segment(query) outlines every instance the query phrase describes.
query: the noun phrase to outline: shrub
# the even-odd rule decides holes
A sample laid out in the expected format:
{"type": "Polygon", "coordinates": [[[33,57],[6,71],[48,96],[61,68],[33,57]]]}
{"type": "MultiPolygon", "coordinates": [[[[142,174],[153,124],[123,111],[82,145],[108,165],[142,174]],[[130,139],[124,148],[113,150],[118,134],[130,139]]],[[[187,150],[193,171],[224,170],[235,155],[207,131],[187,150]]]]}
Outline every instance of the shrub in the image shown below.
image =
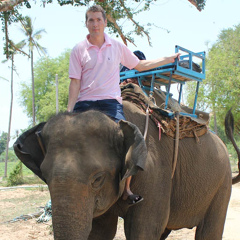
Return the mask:
{"type": "Polygon", "coordinates": [[[7,182],[7,186],[12,186],[19,185],[23,183],[23,179],[22,166],[22,162],[19,161],[18,163],[10,174],[8,179],[7,182]]]}

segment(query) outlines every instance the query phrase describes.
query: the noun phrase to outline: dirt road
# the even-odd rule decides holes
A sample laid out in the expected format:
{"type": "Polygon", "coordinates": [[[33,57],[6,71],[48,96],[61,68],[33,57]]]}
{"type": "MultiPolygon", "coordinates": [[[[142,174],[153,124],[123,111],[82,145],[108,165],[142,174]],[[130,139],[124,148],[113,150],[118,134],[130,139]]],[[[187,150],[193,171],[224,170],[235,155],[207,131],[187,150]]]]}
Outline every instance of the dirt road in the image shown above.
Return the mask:
{"type": "MultiPolygon", "coordinates": [[[[19,221],[12,223],[2,223],[24,214],[34,213],[39,211],[39,206],[44,206],[49,199],[49,192],[45,189],[28,190],[20,189],[15,190],[0,190],[0,240],[30,240],[34,239],[41,240],[53,240],[53,236],[51,234],[51,221],[45,223],[36,223],[36,219],[32,219],[27,221],[19,221]]],[[[225,240],[240,240],[240,232],[239,228],[240,220],[240,183],[233,186],[233,189],[228,211],[225,227],[223,238],[225,240]]],[[[194,230],[183,229],[172,232],[168,239],[181,240],[194,240],[194,230]]],[[[123,229],[123,223],[120,218],[117,235],[116,234],[115,240],[125,240],[123,229]]]]}

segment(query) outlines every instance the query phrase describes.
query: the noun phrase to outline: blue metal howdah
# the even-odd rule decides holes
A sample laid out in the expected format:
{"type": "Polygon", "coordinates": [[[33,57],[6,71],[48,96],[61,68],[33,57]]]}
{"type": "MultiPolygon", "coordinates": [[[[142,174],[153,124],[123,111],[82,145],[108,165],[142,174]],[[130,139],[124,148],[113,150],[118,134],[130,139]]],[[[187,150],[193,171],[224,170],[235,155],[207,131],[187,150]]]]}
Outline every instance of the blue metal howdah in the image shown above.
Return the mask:
{"type": "MultiPolygon", "coordinates": [[[[161,66],[147,71],[139,72],[136,70],[131,70],[123,72],[120,72],[120,81],[131,78],[137,78],[139,85],[142,89],[145,94],[148,95],[145,90],[149,91],[149,95],[153,93],[154,88],[157,86],[166,86],[166,92],[165,109],[167,109],[168,104],[169,96],[171,96],[171,85],[176,83],[180,83],[180,90],[178,100],[179,105],[181,101],[182,88],[184,84],[189,81],[196,81],[196,87],[195,98],[193,106],[193,110],[192,114],[180,112],[180,114],[184,115],[188,115],[192,117],[198,117],[195,113],[196,109],[197,100],[199,85],[205,78],[205,52],[193,52],[186,49],[177,45],[175,47],[175,53],[181,52],[180,61],[176,59],[174,63],[161,66]],[[200,59],[201,63],[201,67],[200,71],[194,70],[194,63],[193,59],[200,59]],[[184,67],[180,66],[183,61],[188,62],[188,67],[184,67]]],[[[175,113],[170,112],[169,116],[175,113]]]]}

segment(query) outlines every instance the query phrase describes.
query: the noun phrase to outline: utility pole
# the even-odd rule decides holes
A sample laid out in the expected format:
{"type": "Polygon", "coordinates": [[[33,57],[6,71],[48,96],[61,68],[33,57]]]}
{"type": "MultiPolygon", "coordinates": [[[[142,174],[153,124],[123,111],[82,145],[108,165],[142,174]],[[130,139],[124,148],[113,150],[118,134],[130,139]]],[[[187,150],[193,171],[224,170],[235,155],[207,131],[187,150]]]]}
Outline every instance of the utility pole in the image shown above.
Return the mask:
{"type": "Polygon", "coordinates": [[[59,110],[58,94],[58,75],[57,73],[55,77],[56,85],[56,114],[58,114],[59,110]]]}
{"type": "Polygon", "coordinates": [[[13,79],[14,63],[14,53],[12,56],[12,61],[11,78],[11,97],[10,108],[9,123],[8,130],[7,143],[6,150],[5,163],[5,167],[4,176],[5,178],[7,177],[7,173],[8,157],[9,145],[10,139],[11,125],[12,115],[13,99],[13,79]]]}

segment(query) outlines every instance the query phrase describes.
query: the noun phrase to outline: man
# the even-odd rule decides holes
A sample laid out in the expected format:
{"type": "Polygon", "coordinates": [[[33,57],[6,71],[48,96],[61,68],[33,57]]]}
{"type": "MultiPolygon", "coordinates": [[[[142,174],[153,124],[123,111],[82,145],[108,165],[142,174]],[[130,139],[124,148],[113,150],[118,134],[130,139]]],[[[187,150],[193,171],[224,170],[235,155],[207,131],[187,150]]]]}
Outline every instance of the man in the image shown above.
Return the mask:
{"type": "MultiPolygon", "coordinates": [[[[120,63],[130,69],[134,68],[139,71],[144,71],[170,63],[172,63],[179,57],[179,53],[166,57],[154,60],[140,60],[123,44],[109,37],[104,31],[107,25],[106,14],[102,7],[95,4],[86,11],[86,26],[89,32],[85,40],[76,45],[73,49],[70,57],[69,72],[69,77],[71,80],[69,88],[69,95],[67,111],[71,112],[74,111],[85,111],[91,109],[97,109],[105,113],[115,121],[124,120],[125,119],[122,106],[121,90],[119,84],[120,81],[119,70],[120,63]]],[[[144,200],[141,196],[133,194],[130,189],[130,185],[131,177],[126,180],[126,186],[123,195],[123,199],[129,201],[129,204],[134,204],[144,200]]]]}

